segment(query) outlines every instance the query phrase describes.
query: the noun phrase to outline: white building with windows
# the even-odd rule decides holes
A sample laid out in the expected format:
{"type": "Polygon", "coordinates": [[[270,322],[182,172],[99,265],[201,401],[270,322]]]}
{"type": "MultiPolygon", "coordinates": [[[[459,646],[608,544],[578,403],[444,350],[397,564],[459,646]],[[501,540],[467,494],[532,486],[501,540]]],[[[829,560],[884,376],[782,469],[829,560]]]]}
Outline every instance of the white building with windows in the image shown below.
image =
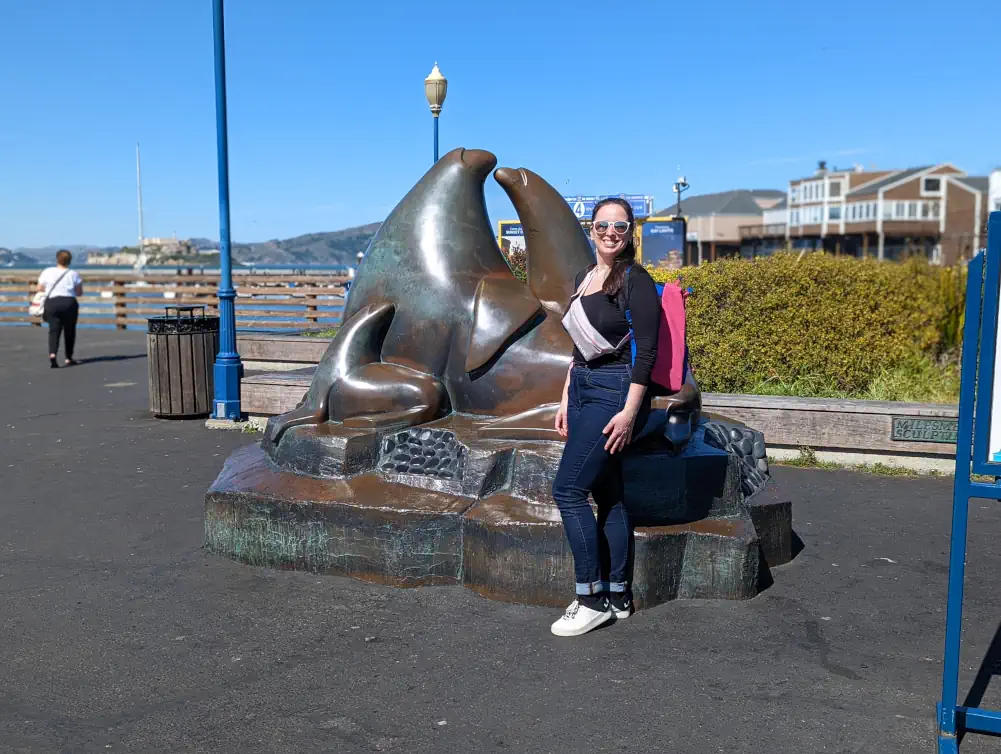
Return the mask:
{"type": "Polygon", "coordinates": [[[970,175],[948,163],[897,170],[864,170],[860,165],[846,170],[830,169],[822,161],[813,176],[789,181],[788,222],[784,237],[792,248],[815,248],[854,256],[895,259],[914,254],[924,254],[934,261],[948,264],[970,257],[983,244],[987,214],[996,199],[988,197],[992,189],[1001,192],[1001,170],[991,177],[970,175]]]}

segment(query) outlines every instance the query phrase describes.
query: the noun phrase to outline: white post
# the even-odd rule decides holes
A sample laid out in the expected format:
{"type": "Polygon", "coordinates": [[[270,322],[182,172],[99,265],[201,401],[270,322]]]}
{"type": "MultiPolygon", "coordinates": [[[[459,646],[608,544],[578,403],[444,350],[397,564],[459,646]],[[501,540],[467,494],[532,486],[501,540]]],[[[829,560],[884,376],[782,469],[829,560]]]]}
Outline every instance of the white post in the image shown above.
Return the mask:
{"type": "Polygon", "coordinates": [[[143,208],[142,202],[141,179],[140,154],[140,147],[137,141],[136,148],[137,191],[138,215],[138,226],[139,242],[137,258],[133,269],[138,272],[143,270],[145,264],[144,247],[143,243],[144,239],[143,208]]]}
{"type": "Polygon", "coordinates": [[[137,189],[138,207],[138,224],[140,252],[142,249],[142,242],[144,237],[143,216],[141,181],[140,152],[140,147],[137,141],[136,148],[137,189]]]}

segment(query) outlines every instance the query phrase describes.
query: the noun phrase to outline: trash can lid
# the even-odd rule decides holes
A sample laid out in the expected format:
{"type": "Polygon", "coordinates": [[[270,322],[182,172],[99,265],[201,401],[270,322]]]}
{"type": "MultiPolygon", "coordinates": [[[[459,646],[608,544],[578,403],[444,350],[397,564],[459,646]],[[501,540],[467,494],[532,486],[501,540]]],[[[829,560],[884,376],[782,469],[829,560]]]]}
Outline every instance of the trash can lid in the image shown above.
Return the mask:
{"type": "Polygon", "coordinates": [[[219,331],[219,317],[205,315],[205,305],[173,305],[164,307],[166,315],[148,318],[148,334],[215,332],[219,331]],[[196,310],[200,315],[195,316],[196,310]]]}
{"type": "Polygon", "coordinates": [[[204,316],[206,307],[203,303],[202,305],[171,305],[163,306],[166,312],[166,316],[170,316],[171,309],[175,311],[177,316],[180,317],[182,312],[186,312],[190,316],[194,316],[195,310],[200,310],[201,315],[204,316]]]}

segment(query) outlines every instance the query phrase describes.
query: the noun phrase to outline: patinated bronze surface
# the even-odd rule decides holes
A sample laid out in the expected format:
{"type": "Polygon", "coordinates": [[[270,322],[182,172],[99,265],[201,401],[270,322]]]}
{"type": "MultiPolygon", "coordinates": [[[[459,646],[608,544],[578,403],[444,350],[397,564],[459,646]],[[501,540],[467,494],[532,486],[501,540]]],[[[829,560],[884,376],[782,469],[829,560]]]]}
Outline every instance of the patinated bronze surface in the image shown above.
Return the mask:
{"type": "Polygon", "coordinates": [[[498,247],[487,217],[483,186],[497,159],[487,151],[458,149],[446,154],[395,208],[374,237],[355,278],[344,313],[344,323],[319,365],[302,406],[269,422],[268,441],[276,445],[289,427],[333,420],[356,426],[412,426],[456,412],[493,416],[510,415],[558,401],[573,346],[556,316],[547,310],[529,287],[514,277],[498,247]]]}
{"type": "Polygon", "coordinates": [[[561,195],[538,175],[524,168],[502,168],[495,170],[495,178],[511,200],[521,222],[526,244],[527,272],[529,288],[543,306],[561,317],[565,314],[566,305],[573,294],[575,277],[579,272],[595,262],[595,256],[580,222],[561,195]]]}

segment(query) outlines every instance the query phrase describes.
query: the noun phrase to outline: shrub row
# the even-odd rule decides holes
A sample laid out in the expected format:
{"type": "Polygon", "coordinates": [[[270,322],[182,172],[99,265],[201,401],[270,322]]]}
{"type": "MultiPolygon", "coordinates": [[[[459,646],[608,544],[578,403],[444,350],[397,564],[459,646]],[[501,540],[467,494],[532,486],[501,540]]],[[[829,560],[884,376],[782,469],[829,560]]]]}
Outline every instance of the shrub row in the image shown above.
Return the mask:
{"type": "Polygon", "coordinates": [[[694,290],[687,303],[688,339],[692,365],[703,390],[718,392],[751,392],[764,382],[798,383],[812,380],[846,394],[861,394],[887,372],[921,360],[935,359],[957,347],[961,336],[965,286],[965,268],[942,268],[914,258],[904,263],[885,263],[813,253],[801,256],[791,253],[780,253],[766,259],[722,261],[676,271],[653,269],[650,273],[660,282],[677,279],[694,290]]]}

